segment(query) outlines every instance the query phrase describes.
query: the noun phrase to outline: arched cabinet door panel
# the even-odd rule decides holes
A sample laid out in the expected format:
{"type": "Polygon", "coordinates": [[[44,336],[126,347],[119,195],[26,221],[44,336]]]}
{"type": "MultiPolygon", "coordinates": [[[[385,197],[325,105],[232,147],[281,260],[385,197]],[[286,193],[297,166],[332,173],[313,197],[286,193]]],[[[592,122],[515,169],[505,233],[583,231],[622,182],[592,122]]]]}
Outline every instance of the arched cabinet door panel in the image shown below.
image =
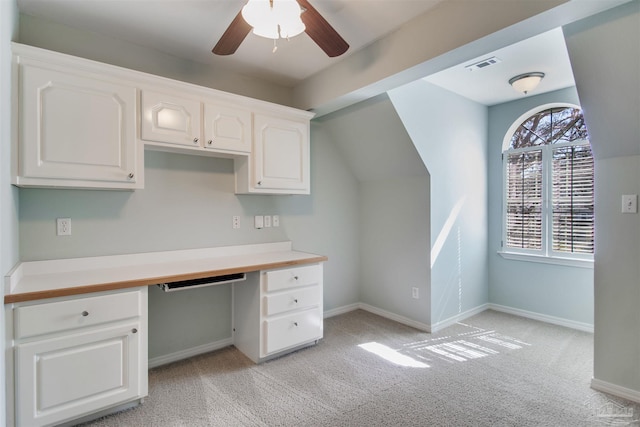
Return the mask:
{"type": "Polygon", "coordinates": [[[14,184],[25,186],[47,186],[127,189],[142,188],[142,149],[138,146],[136,138],[136,88],[125,84],[97,79],[80,71],[51,69],[34,61],[23,60],[20,65],[19,110],[20,123],[19,130],[20,143],[18,169],[14,184]]]}

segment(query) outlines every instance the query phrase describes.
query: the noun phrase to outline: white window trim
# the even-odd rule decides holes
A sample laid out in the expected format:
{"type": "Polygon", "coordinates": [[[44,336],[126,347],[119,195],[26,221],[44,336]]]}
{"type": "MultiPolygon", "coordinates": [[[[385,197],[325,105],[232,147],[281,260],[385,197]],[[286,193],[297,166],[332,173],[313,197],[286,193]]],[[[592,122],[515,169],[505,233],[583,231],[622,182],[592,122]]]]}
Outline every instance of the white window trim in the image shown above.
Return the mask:
{"type": "Polygon", "coordinates": [[[503,141],[502,160],[503,177],[502,182],[502,232],[501,249],[497,252],[503,259],[585,268],[593,268],[594,258],[593,254],[579,254],[554,252],[552,246],[552,230],[548,223],[551,200],[551,167],[546,167],[543,172],[545,185],[543,187],[542,225],[543,229],[543,246],[541,250],[510,248],[505,247],[506,237],[506,195],[507,163],[505,159],[505,154],[537,150],[542,149],[543,164],[550,165],[551,148],[541,149],[545,147],[556,147],[578,145],[586,143],[590,145],[589,141],[575,142],[565,142],[543,146],[529,147],[510,150],[511,137],[522,122],[531,116],[547,109],[559,107],[571,107],[581,109],[578,105],[567,103],[553,103],[536,107],[520,116],[512,125],[507,132],[503,141]]]}
{"type": "Polygon", "coordinates": [[[510,260],[541,263],[573,267],[576,267],[593,269],[594,261],[593,259],[585,259],[565,257],[540,255],[536,255],[528,253],[523,253],[511,252],[503,250],[497,252],[502,258],[510,260]]]}

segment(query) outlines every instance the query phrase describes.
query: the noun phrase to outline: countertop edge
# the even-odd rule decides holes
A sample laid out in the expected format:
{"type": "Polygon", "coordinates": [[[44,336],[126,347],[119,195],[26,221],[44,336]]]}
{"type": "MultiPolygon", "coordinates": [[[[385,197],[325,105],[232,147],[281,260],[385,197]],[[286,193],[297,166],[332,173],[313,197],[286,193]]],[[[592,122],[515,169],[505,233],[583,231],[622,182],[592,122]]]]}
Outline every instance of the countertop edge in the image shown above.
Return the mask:
{"type": "Polygon", "coordinates": [[[309,254],[309,257],[280,261],[245,265],[236,267],[226,268],[211,270],[204,270],[166,276],[159,276],[142,278],[115,282],[95,283],[79,286],[58,288],[28,292],[21,292],[5,295],[4,302],[6,304],[77,295],[130,288],[134,287],[147,286],[168,282],[197,279],[214,276],[257,271],[291,266],[324,262],[328,260],[327,256],[309,254]]]}

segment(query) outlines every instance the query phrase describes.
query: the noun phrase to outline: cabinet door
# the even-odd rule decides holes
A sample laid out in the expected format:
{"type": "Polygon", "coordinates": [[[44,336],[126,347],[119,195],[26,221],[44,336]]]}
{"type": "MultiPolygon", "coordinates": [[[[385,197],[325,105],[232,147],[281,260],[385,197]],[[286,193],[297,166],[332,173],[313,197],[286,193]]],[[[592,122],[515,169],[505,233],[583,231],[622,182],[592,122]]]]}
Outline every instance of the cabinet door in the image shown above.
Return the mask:
{"type": "Polygon", "coordinates": [[[141,138],[145,140],[161,142],[186,146],[202,147],[201,134],[201,102],[146,90],[141,93],[142,112],[141,123],[141,138]]]}
{"type": "Polygon", "coordinates": [[[140,378],[147,373],[141,372],[138,361],[142,337],[139,321],[101,329],[90,329],[85,332],[56,338],[35,341],[17,345],[15,349],[16,375],[16,407],[17,425],[30,426],[46,425],[80,417],[93,412],[140,397],[144,383],[140,378]]]}
{"type": "Polygon", "coordinates": [[[136,88],[103,81],[79,74],[56,71],[29,65],[22,65],[20,76],[20,161],[17,184],[31,185],[72,186],[61,182],[65,180],[86,181],[83,187],[110,187],[105,183],[123,183],[113,188],[139,188],[135,184],[138,179],[138,163],[141,152],[137,151],[135,130],[136,88]],[[33,177],[36,182],[28,182],[33,177]],[[27,180],[20,182],[20,177],[27,180]]]}
{"type": "Polygon", "coordinates": [[[204,147],[208,149],[246,153],[250,153],[251,149],[251,112],[237,108],[213,104],[205,104],[204,111],[204,128],[205,142],[204,147]]]}
{"type": "Polygon", "coordinates": [[[273,190],[286,190],[293,194],[309,194],[309,124],[270,116],[256,114],[254,118],[254,135],[255,141],[253,157],[254,161],[253,168],[254,168],[253,185],[256,189],[273,190]]]}

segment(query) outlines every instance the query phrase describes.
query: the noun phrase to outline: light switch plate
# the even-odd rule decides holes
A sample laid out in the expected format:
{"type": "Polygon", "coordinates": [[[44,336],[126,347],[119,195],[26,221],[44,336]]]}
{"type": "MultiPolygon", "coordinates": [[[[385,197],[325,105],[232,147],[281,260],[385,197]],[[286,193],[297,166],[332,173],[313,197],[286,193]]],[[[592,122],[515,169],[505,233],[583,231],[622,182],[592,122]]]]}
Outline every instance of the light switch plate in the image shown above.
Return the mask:
{"type": "Polygon", "coordinates": [[[270,228],[272,226],[272,222],[271,219],[272,219],[270,215],[266,215],[265,217],[264,215],[264,227],[266,228],[270,228]]]}
{"type": "Polygon", "coordinates": [[[260,229],[264,227],[264,216],[260,215],[256,215],[255,217],[254,215],[254,225],[256,229],[260,229]]]}
{"type": "Polygon", "coordinates": [[[637,202],[638,198],[639,197],[635,194],[631,195],[623,195],[622,198],[622,213],[637,213],[638,211],[637,202]]]}

